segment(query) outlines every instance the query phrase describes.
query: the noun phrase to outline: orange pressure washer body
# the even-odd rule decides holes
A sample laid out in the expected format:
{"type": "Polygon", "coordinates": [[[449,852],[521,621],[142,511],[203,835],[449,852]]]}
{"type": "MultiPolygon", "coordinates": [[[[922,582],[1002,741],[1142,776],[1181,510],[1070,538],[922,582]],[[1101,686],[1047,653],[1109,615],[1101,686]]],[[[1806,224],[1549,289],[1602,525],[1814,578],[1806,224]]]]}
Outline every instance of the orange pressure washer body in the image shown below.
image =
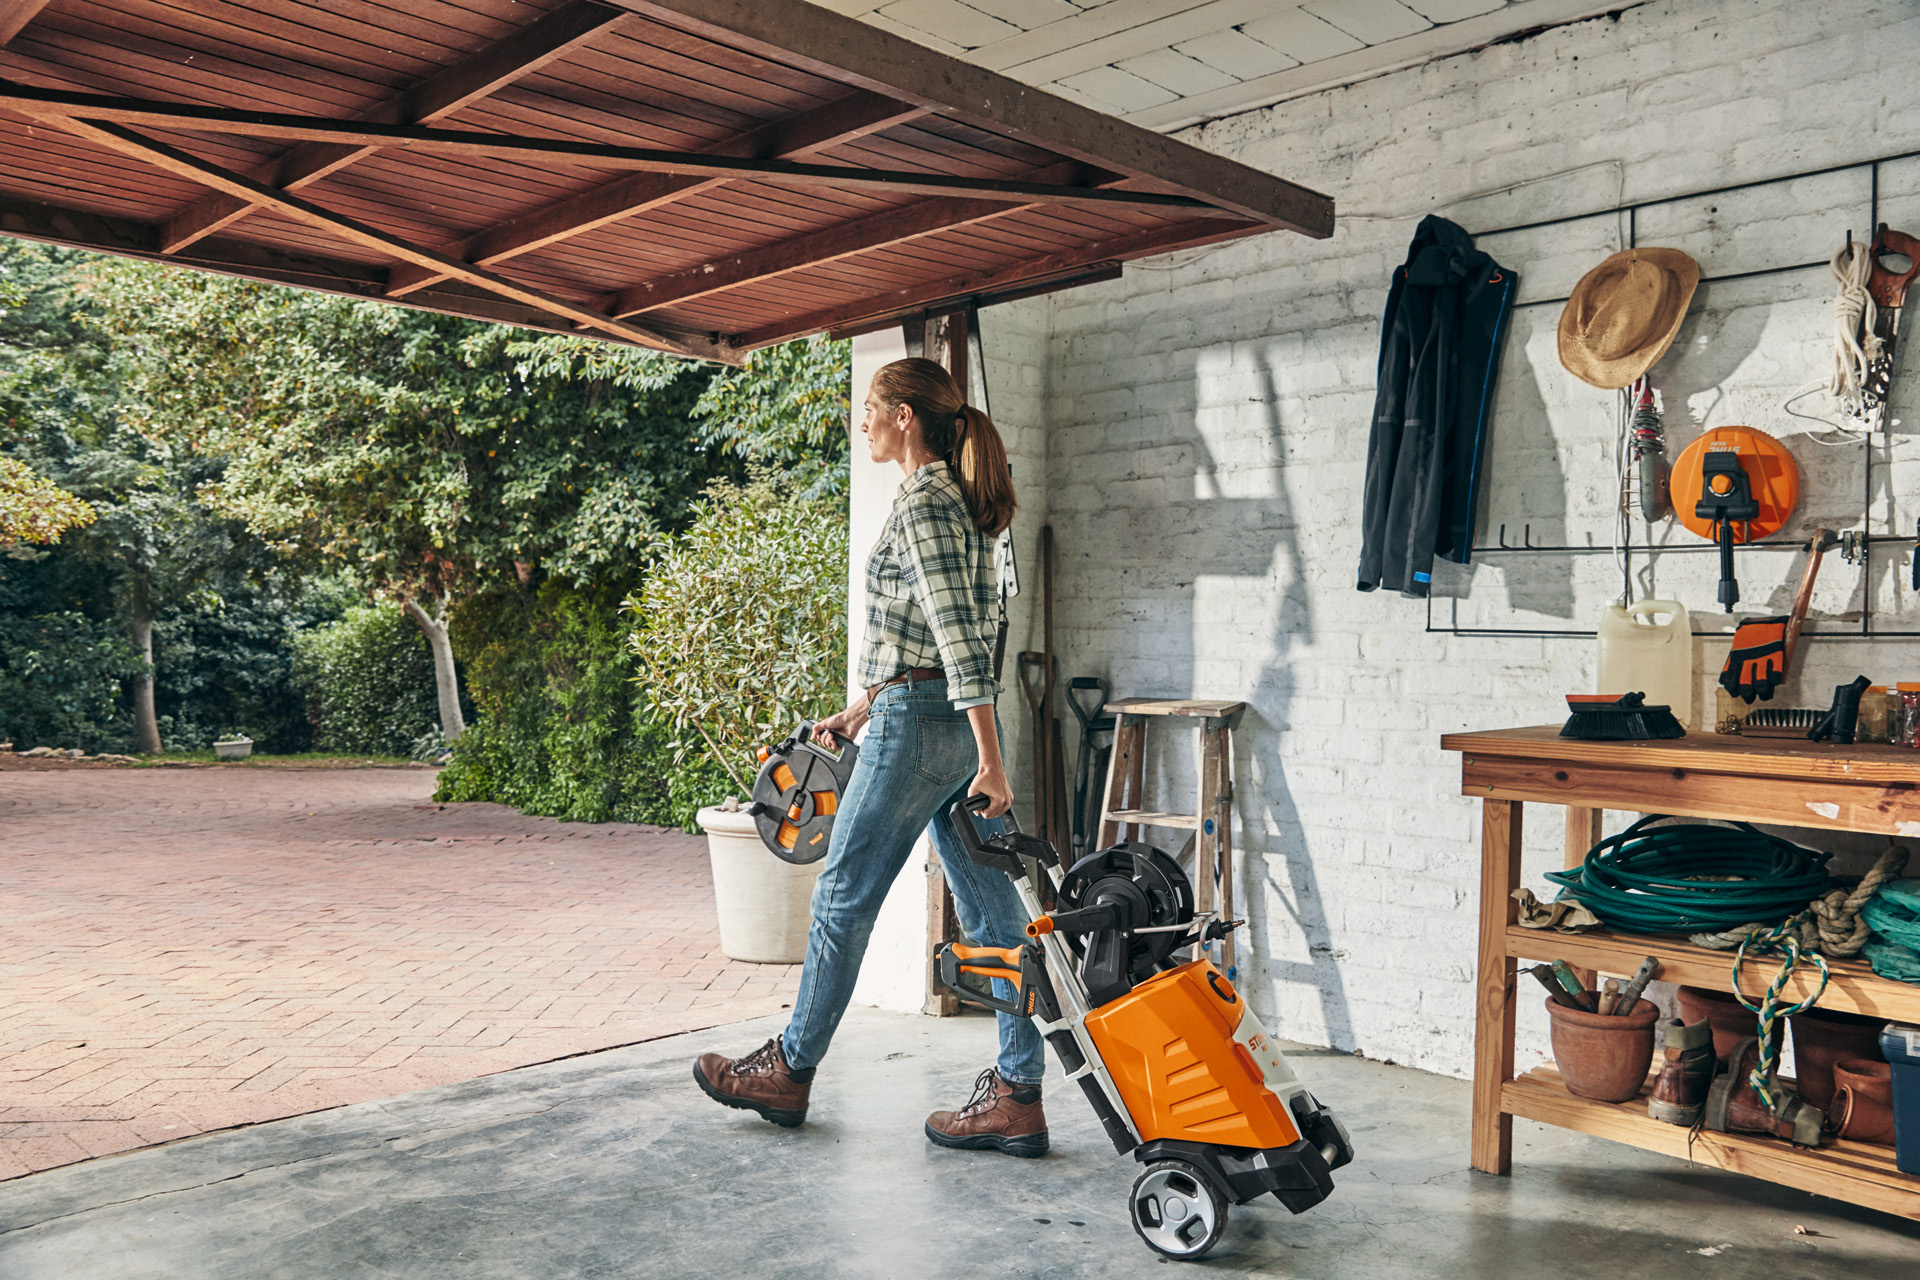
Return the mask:
{"type": "Polygon", "coordinates": [[[1143,1140],[1178,1139],[1247,1148],[1286,1148],[1302,1136],[1274,1086],[1291,1083],[1295,1077],[1226,979],[1204,958],[1158,975],[1122,997],[1089,1013],[1084,1025],[1097,1046],[1143,1140]]]}

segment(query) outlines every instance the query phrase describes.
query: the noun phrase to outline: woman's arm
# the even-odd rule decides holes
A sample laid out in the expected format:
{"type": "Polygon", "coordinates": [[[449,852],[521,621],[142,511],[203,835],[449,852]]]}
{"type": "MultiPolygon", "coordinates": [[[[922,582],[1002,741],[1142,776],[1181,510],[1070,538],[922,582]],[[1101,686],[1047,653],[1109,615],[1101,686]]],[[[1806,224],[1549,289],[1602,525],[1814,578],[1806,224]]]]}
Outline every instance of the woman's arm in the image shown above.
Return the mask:
{"type": "Polygon", "coordinates": [[[841,711],[814,722],[813,734],[830,750],[837,750],[841,742],[851,742],[869,719],[869,699],[864,695],[841,711]]]}
{"type": "Polygon", "coordinates": [[[993,704],[989,703],[967,708],[967,716],[975,737],[980,765],[979,770],[969,791],[970,795],[982,794],[990,797],[992,802],[983,814],[990,819],[1005,814],[1012,805],[1012,794],[1002,760],[993,704]]]}

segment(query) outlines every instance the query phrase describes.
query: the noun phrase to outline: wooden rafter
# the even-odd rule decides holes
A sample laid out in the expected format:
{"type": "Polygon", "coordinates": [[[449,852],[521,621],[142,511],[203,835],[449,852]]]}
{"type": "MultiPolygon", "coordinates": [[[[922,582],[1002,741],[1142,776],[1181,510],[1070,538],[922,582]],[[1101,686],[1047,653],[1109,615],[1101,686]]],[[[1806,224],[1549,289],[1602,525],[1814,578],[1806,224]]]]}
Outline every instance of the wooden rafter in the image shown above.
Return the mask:
{"type": "Polygon", "coordinates": [[[1010,206],[991,201],[935,199],[861,218],[808,235],[706,262],[697,266],[630,286],[599,303],[607,313],[625,317],[769,278],[963,226],[1016,213],[1032,206],[1010,206]]]}
{"type": "MultiPolygon", "coordinates": [[[[532,73],[626,20],[626,14],[586,0],[577,0],[467,58],[432,75],[405,92],[361,114],[360,122],[381,124],[427,124],[532,73]]],[[[377,144],[310,140],[254,171],[252,177],[268,186],[295,192],[371,153],[377,144]]],[[[165,234],[166,250],[172,253],[240,218],[257,204],[226,194],[215,194],[197,202],[170,219],[165,234]]]]}
{"type": "MultiPolygon", "coordinates": [[[[0,234],[35,241],[253,279],[264,279],[301,288],[372,300],[383,300],[386,272],[370,264],[292,253],[244,240],[219,236],[207,237],[180,254],[160,253],[161,225],[0,195],[0,234]]],[[[527,328],[566,334],[578,332],[568,318],[510,301],[461,291],[429,289],[412,294],[402,305],[446,314],[487,319],[527,328]]]]}
{"type": "Polygon", "coordinates": [[[1051,151],[1121,172],[1163,190],[1204,191],[1210,202],[1267,224],[1322,239],[1333,234],[1333,202],[1327,196],[1189,145],[1102,114],[802,0],[608,0],[624,8],[707,39],[910,102],[1051,151]]]}
{"type": "Polygon", "coordinates": [[[301,197],[267,185],[114,123],[63,118],[61,126],[101,145],[145,161],[167,171],[329,231],[400,260],[444,270],[448,278],[464,281],[493,294],[566,317],[585,328],[597,329],[645,346],[716,360],[736,360],[731,350],[703,336],[621,321],[588,307],[424,248],[345,215],[322,208],[301,197]]]}
{"type": "Polygon", "coordinates": [[[34,19],[50,0],[0,0],[0,45],[5,45],[34,19]]]}
{"type": "MultiPolygon", "coordinates": [[[[0,91],[0,108],[65,123],[107,122],[293,140],[339,142],[367,148],[386,146],[419,153],[569,164],[684,176],[721,182],[743,180],[790,186],[929,195],[964,194],[1005,202],[1140,208],[1235,217],[1247,216],[1189,195],[895,169],[883,169],[546,139],[511,138],[494,134],[416,126],[389,125],[136,100],[8,85],[0,91]]],[[[282,189],[256,182],[262,191],[282,189]]]]}
{"type": "Polygon", "coordinates": [[[985,294],[1005,295],[1008,291],[1065,277],[1077,278],[1087,271],[1148,254],[1195,247],[1245,234],[1237,223],[1217,222],[1171,226],[1096,241],[1067,250],[988,271],[939,280],[802,315],[735,336],[735,345],[743,351],[822,331],[840,331],[903,315],[959,309],[985,294]]]}
{"type": "MultiPolygon", "coordinates": [[[[704,179],[641,174],[625,177],[559,201],[473,235],[443,250],[451,257],[488,267],[612,223],[666,206],[720,185],[726,179],[704,179]]],[[[794,117],[770,123],[721,142],[708,150],[717,155],[797,159],[923,115],[925,109],[864,92],[855,93],[794,117]]],[[[409,266],[395,270],[388,289],[391,296],[401,296],[446,277],[436,272],[409,266]]]]}

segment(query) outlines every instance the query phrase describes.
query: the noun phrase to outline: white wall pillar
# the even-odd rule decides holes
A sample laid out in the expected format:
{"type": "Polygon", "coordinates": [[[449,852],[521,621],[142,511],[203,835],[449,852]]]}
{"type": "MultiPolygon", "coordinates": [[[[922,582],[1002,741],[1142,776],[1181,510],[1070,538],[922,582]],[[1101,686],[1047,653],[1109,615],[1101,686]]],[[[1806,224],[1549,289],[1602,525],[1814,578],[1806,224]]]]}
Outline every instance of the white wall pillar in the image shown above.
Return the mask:
{"type": "MultiPolygon", "coordinates": [[[[867,558],[886,521],[903,476],[896,464],[874,464],[857,427],[863,415],[863,400],[874,373],[885,364],[906,355],[903,331],[891,329],[853,339],[851,408],[854,424],[850,487],[849,644],[848,698],[860,694],[853,672],[863,639],[866,610],[865,572],[867,558]]],[[[895,1011],[919,1011],[924,1001],[928,843],[923,836],[882,906],[852,998],[857,1003],[895,1011]]]]}

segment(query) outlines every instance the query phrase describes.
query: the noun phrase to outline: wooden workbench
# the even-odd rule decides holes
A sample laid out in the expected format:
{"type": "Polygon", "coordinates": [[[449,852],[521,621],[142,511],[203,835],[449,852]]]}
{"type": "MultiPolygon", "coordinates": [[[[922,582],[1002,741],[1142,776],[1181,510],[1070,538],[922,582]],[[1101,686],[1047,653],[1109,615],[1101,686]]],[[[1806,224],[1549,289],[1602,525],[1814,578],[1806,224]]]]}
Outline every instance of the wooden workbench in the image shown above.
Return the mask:
{"type": "MultiPolygon", "coordinates": [[[[1516,959],[1566,959],[1572,966],[1629,975],[1649,953],[1661,959],[1661,980],[1730,992],[1731,954],[1697,948],[1678,936],[1594,932],[1576,935],[1520,928],[1511,894],[1520,884],[1523,807],[1529,801],[1566,807],[1566,866],[1577,866],[1599,837],[1601,810],[1610,809],[1920,837],[1920,752],[1882,745],[1834,747],[1804,742],[1691,733],[1683,739],[1643,742],[1587,742],[1560,738],[1558,725],[1446,735],[1441,747],[1462,753],[1462,794],[1482,800],[1482,861],[1472,1143],[1472,1167],[1501,1175],[1510,1170],[1512,1117],[1516,1115],[1767,1179],[1920,1220],[1920,1179],[1896,1171],[1891,1147],[1835,1140],[1813,1152],[1767,1137],[1700,1132],[1689,1145],[1688,1130],[1648,1118],[1643,1100],[1608,1105],[1568,1094],[1551,1065],[1514,1078],[1516,959]]],[[[1920,986],[1877,977],[1863,960],[1834,960],[1821,1007],[1920,1023],[1920,986]]],[[[1798,999],[1809,987],[1798,974],[1784,994],[1798,999]]]]}

